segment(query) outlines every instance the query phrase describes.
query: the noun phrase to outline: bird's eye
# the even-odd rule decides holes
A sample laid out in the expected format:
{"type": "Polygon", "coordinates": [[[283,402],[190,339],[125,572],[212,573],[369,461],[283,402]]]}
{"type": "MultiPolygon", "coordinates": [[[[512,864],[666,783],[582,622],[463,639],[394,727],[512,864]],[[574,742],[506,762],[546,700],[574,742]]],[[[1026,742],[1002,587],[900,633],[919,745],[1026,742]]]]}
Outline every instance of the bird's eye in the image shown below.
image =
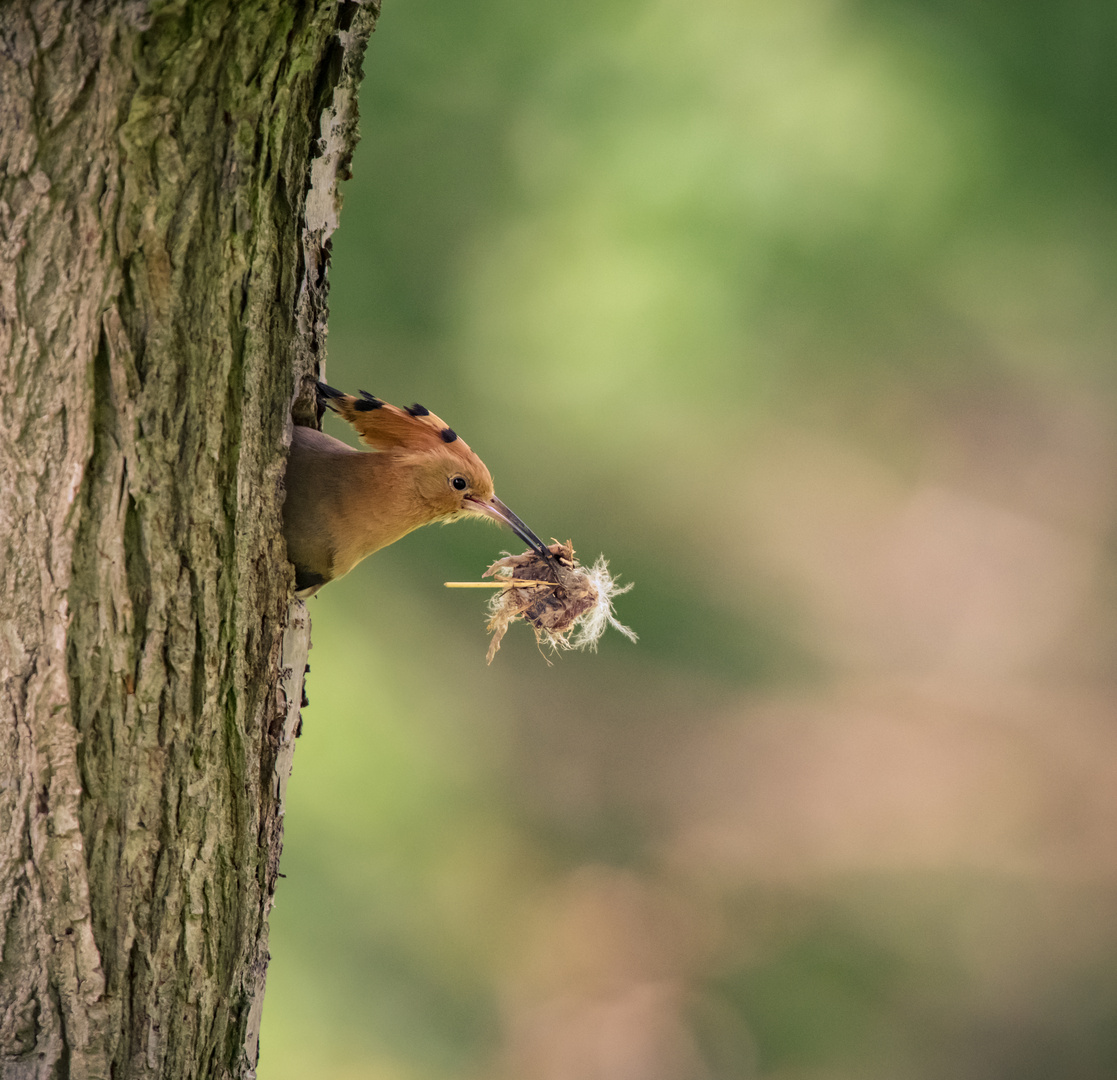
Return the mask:
{"type": "Polygon", "coordinates": [[[453,488],[458,491],[464,491],[468,486],[468,482],[465,477],[458,475],[451,478],[450,483],[453,488]]]}

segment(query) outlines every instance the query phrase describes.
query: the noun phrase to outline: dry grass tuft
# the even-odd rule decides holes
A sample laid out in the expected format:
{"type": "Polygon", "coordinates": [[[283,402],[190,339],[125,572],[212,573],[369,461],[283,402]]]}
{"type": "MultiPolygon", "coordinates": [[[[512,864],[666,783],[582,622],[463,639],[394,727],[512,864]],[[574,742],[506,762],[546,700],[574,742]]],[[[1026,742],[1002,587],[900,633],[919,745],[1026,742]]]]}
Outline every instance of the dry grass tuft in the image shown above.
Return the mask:
{"type": "Polygon", "coordinates": [[[596,650],[597,642],[609,624],[634,642],[637,634],[617,620],[612,607],[613,598],[630,590],[633,582],[619,587],[609,573],[607,561],[601,555],[589,569],[578,564],[570,541],[565,544],[556,542],[548,548],[556,560],[557,568],[535,552],[503,557],[492,564],[482,575],[505,587],[490,600],[488,628],[493,634],[486,660],[491,663],[509,626],[521,618],[533,627],[538,643],[549,645],[553,651],[588,648],[596,650]]]}

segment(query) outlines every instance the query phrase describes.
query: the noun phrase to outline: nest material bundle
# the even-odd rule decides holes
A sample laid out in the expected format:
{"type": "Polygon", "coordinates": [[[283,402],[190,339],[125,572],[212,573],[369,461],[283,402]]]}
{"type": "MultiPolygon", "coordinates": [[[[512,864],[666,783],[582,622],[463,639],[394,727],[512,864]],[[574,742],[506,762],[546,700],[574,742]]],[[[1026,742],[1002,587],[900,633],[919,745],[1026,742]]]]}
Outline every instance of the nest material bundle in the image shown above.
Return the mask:
{"type": "Polygon", "coordinates": [[[602,555],[590,569],[579,565],[570,541],[550,545],[549,550],[555,559],[555,565],[531,550],[520,555],[503,557],[492,564],[483,575],[508,584],[490,600],[488,628],[493,634],[486,659],[491,663],[509,626],[520,618],[533,626],[538,644],[549,644],[553,650],[589,647],[593,650],[607,626],[611,625],[634,642],[637,634],[616,620],[611,599],[628,591],[633,583],[618,587],[608,572],[608,564],[602,555]]]}

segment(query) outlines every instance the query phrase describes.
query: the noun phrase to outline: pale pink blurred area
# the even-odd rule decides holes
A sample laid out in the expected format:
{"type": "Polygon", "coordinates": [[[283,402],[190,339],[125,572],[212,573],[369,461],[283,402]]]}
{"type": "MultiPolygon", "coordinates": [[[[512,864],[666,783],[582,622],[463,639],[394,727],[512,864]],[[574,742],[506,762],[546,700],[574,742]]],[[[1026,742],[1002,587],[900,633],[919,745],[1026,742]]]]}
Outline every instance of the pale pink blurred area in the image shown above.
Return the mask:
{"type": "Polygon", "coordinates": [[[724,882],[796,883],[849,874],[954,872],[992,874],[1065,886],[1117,885],[1117,740],[1113,696],[1019,686],[1007,693],[990,685],[849,682],[816,699],[748,701],[672,754],[670,809],[672,832],[664,847],[668,866],[724,882]]]}
{"type": "MultiPolygon", "coordinates": [[[[577,696],[534,710],[522,761],[534,803],[568,822],[623,811],[651,830],[645,864],[629,871],[589,863],[552,883],[504,985],[502,1078],[676,1080],[728,1076],[805,1080],[950,1075],[968,1060],[971,1039],[991,1041],[990,1061],[1013,1059],[1001,1042],[1072,1039],[1075,1026],[1101,1024],[1111,1005],[1087,988],[1117,957],[1117,694],[1113,598],[1114,424],[1089,397],[1051,388],[1049,395],[1012,394],[982,408],[926,417],[928,455],[901,468],[820,426],[769,425],[753,431],[680,496],[684,515],[732,477],[737,487],[718,507],[716,536],[733,535],[741,542],[722,548],[703,532],[709,589],[727,593],[758,579],[796,605],[796,627],[826,668],[806,684],[717,696],[649,682],[620,702],[577,696]],[[727,1008],[718,980],[761,978],[834,924],[852,952],[909,970],[858,1022],[874,1052],[855,1066],[809,1064],[767,1072],[754,1053],[748,1014],[727,1008]],[[927,1049],[912,1032],[912,1009],[928,1016],[927,1049]],[[733,1019],[703,1028],[701,1015],[733,1019]]],[[[1076,1064],[1066,1075],[1094,1075],[1076,1064]]]]}
{"type": "Polygon", "coordinates": [[[635,874],[600,865],[587,865],[571,873],[535,913],[503,995],[506,1042],[496,1073],[502,1077],[538,1076],[542,1080],[571,1080],[594,1077],[642,1080],[697,1080],[710,1074],[689,1022],[696,990],[690,985],[698,969],[698,958],[714,944],[718,934],[708,923],[708,913],[635,874]]]}
{"type": "Polygon", "coordinates": [[[771,431],[751,449],[735,520],[758,570],[783,583],[800,601],[805,635],[832,668],[820,691],[747,698],[686,741],[687,768],[672,780],[677,821],[671,857],[752,878],[892,870],[962,868],[1045,879],[1117,882],[1117,684],[1114,680],[1113,532],[1117,451],[1112,420],[1092,400],[1052,389],[1014,415],[1012,394],[984,414],[945,418],[932,455],[906,478],[845,443],[800,428],[771,431]]]}
{"type": "Polygon", "coordinates": [[[1075,411],[1056,401],[1049,412],[1025,417],[985,416],[940,432],[915,478],[898,475],[850,444],[803,429],[778,430],[751,451],[736,520],[763,570],[787,583],[806,601],[813,645],[843,670],[920,673],[942,678],[1010,680],[1045,670],[1057,679],[1061,668],[1080,674],[1093,665],[1099,678],[1110,670],[1103,657],[1114,643],[1111,567],[1106,546],[1113,526],[1117,448],[1112,421],[1085,402],[1075,411]],[[1092,647],[1086,638],[1100,629],[1106,638],[1092,647]]]}

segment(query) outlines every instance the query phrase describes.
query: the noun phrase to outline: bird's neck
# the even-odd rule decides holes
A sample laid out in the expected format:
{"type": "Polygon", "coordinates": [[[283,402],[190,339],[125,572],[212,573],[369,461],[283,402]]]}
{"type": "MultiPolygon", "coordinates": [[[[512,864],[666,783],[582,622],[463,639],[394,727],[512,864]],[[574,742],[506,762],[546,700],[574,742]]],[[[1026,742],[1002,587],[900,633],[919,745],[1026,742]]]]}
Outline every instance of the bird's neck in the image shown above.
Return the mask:
{"type": "Polygon", "coordinates": [[[430,521],[429,514],[415,496],[409,468],[403,467],[388,453],[360,453],[353,465],[358,473],[357,482],[350,486],[346,518],[351,525],[353,538],[362,558],[394,542],[411,531],[430,521]]]}

